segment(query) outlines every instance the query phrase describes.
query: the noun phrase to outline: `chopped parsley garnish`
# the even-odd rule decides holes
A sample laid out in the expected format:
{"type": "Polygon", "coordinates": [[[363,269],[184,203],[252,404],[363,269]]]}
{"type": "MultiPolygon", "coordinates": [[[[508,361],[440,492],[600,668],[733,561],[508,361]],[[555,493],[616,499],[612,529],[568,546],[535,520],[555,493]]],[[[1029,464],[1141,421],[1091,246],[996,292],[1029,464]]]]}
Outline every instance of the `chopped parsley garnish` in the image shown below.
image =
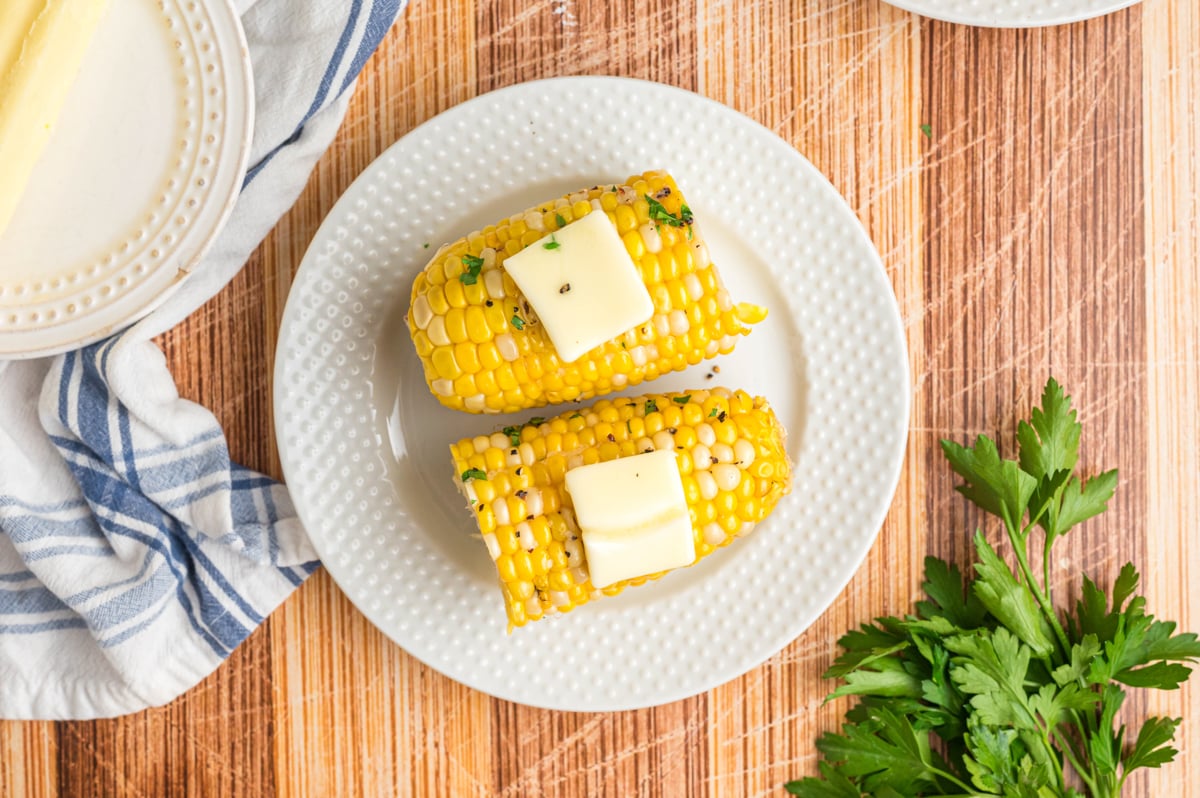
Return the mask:
{"type": "Polygon", "coordinates": [[[576,412],[568,418],[571,420],[578,418],[582,418],[583,417],[581,413],[576,412]]]}
{"type": "Polygon", "coordinates": [[[557,242],[553,234],[550,237],[550,241],[542,245],[545,250],[556,250],[560,248],[561,244],[557,242]]]}
{"type": "Polygon", "coordinates": [[[717,416],[719,411],[718,412],[718,408],[714,407],[710,412],[708,416],[708,418],[712,418],[717,416]]]}
{"type": "Polygon", "coordinates": [[[536,417],[536,416],[529,419],[525,426],[536,426],[540,425],[544,423],[546,419],[543,417],[536,417]]]}
{"type": "Polygon", "coordinates": [[[556,213],[555,218],[556,222],[560,228],[566,226],[567,223],[564,217],[560,214],[556,213]]]}
{"type": "Polygon", "coordinates": [[[522,330],[525,326],[526,322],[515,313],[510,320],[511,325],[518,330],[522,330]]]}
{"type": "Polygon", "coordinates": [[[507,426],[502,429],[502,433],[508,437],[512,446],[516,446],[520,444],[520,439],[519,435],[521,427],[519,426],[507,426]]]}
{"type": "Polygon", "coordinates": [[[690,226],[694,220],[693,214],[686,204],[681,205],[680,215],[678,217],[670,213],[660,202],[649,195],[643,195],[649,204],[649,218],[657,224],[664,224],[674,227],[690,226]]]}
{"type": "Polygon", "coordinates": [[[423,244],[423,248],[427,250],[430,246],[431,245],[427,242],[423,244]]]}
{"type": "Polygon", "coordinates": [[[927,139],[932,139],[932,129],[931,124],[926,123],[919,126],[920,131],[924,134],[927,139]]]}
{"type": "Polygon", "coordinates": [[[656,400],[650,399],[645,401],[645,412],[647,415],[653,412],[657,412],[658,410],[656,400]]]}
{"type": "Polygon", "coordinates": [[[690,395],[681,396],[673,397],[672,400],[675,403],[681,405],[685,405],[690,402],[692,397],[690,395]]]}
{"type": "Polygon", "coordinates": [[[632,436],[632,430],[630,421],[627,418],[626,423],[627,433],[631,434],[632,436]]]}
{"type": "Polygon", "coordinates": [[[462,473],[461,478],[463,482],[466,482],[475,479],[486,480],[487,476],[485,472],[479,469],[468,469],[462,473]]]}
{"type": "Polygon", "coordinates": [[[461,282],[465,285],[472,285],[476,284],[483,265],[483,259],[481,258],[469,255],[465,255],[460,259],[466,270],[458,276],[461,282]]]}

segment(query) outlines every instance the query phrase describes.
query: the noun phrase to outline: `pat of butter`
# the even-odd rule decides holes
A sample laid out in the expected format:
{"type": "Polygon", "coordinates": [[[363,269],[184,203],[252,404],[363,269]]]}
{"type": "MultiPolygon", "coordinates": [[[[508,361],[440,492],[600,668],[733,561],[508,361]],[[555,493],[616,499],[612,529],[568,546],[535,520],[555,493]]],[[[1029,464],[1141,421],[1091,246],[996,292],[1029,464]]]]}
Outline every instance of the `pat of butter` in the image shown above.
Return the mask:
{"type": "Polygon", "coordinates": [[[535,312],[563,362],[570,363],[594,348],[647,321],[653,315],[654,306],[644,283],[614,225],[603,212],[593,211],[506,259],[503,265],[535,312]]]}
{"type": "Polygon", "coordinates": [[[5,4],[0,20],[0,164],[0,234],[4,230],[16,207],[31,173],[50,135],[82,62],[84,54],[109,0],[3,0],[5,4]]]}
{"type": "Polygon", "coordinates": [[[565,474],[565,484],[581,529],[590,580],[594,587],[602,588],[620,581],[690,565],[696,558],[692,524],[674,452],[664,450],[573,468],[565,474]]]}

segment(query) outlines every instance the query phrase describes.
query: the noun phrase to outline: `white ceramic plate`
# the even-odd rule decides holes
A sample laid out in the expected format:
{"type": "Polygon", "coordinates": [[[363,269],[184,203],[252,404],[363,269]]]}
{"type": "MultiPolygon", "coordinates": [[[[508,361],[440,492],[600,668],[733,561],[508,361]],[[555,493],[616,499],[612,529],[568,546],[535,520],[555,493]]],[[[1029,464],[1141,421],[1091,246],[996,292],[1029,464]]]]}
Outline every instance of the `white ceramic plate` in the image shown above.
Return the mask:
{"type": "Polygon", "coordinates": [[[1099,16],[1131,6],[1141,0],[885,0],[897,7],[929,17],[955,23],[987,27],[1018,28],[1036,27],[1071,23],[1099,16]]]}
{"type": "Polygon", "coordinates": [[[232,207],[244,175],[252,125],[253,93],[248,53],[240,21],[228,0],[114,0],[97,30],[55,129],[8,227],[0,237],[0,358],[32,357],[67,350],[97,340],[143,316],[169,296],[206,251],[232,207]]]}
{"type": "Polygon", "coordinates": [[[324,221],[301,264],[287,303],[275,359],[274,407],[283,468],[301,518],[332,576],[367,617],[410,653],[453,678],[496,696],[531,705],[571,710],[614,710],[652,705],[690,696],[743,673],[784,647],[813,621],[845,585],[875,538],[895,488],[905,441],[910,393],[904,337],[891,286],[859,221],[826,179],[788,144],[741,114],[685,91],[634,80],[588,77],[535,82],[488,94],[445,112],[395,143],[355,181],[324,221]],[[443,409],[428,392],[403,319],[413,278],[440,244],[550,197],[660,167],[672,170],[705,231],[711,252],[735,298],[769,305],[771,316],[720,363],[719,380],[705,380],[713,361],[656,381],[640,391],[720,384],[742,387],[768,397],[790,432],[789,451],[796,463],[795,490],[754,533],[689,569],[506,634],[506,615],[490,557],[453,485],[448,443],[550,410],[515,416],[476,416],[443,409]]]}

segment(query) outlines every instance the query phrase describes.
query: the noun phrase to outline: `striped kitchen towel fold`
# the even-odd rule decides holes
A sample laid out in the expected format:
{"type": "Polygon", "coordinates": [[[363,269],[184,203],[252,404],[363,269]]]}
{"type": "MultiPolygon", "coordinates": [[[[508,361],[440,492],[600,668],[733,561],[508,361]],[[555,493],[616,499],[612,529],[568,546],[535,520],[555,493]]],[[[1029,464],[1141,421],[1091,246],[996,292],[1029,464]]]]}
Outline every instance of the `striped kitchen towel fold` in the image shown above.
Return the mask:
{"type": "Polygon", "coordinates": [[[154,336],[178,323],[228,283],[304,186],[311,168],[331,141],[345,113],[355,78],[404,5],[404,0],[244,0],[238,4],[249,42],[256,87],[256,127],[249,173],[231,219],[202,264],[166,304],[125,332],[79,351],[38,361],[0,362],[0,718],[81,719],[117,715],[170,701],[209,674],[318,564],[283,486],[232,462],[220,426],[208,410],[180,398],[154,336]]]}

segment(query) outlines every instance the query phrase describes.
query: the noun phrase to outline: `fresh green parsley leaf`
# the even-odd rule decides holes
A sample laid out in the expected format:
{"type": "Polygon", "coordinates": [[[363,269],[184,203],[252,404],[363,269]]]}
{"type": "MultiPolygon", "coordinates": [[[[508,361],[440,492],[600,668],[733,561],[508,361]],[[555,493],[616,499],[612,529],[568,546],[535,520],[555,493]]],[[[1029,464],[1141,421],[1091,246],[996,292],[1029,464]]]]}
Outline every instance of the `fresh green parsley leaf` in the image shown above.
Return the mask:
{"type": "Polygon", "coordinates": [[[966,480],[966,484],[956,488],[960,493],[984,510],[1003,519],[1010,530],[1019,529],[1021,519],[1038,484],[1035,478],[1022,471],[1016,461],[1002,460],[994,442],[982,435],[977,438],[975,447],[965,447],[948,440],[942,440],[942,449],[954,472],[966,480]]]}
{"type": "Polygon", "coordinates": [[[465,285],[472,285],[476,284],[484,262],[482,258],[469,255],[465,255],[460,259],[466,270],[459,275],[460,281],[465,285]]]}
{"type": "Polygon", "coordinates": [[[1175,732],[1183,718],[1173,718],[1151,717],[1144,722],[1132,747],[1122,761],[1123,768],[1126,774],[1138,768],[1157,768],[1174,760],[1178,751],[1168,744],[1173,741],[1175,732]]]}
{"type": "Polygon", "coordinates": [[[925,135],[927,139],[932,139],[932,127],[930,123],[926,123],[919,126],[921,133],[925,135]]]}
{"type": "Polygon", "coordinates": [[[708,416],[708,418],[712,418],[717,416],[719,411],[718,412],[718,408],[714,407],[710,412],[708,416]]]}
{"type": "Polygon", "coordinates": [[[817,747],[842,775],[856,780],[857,788],[870,795],[880,795],[886,786],[904,795],[913,795],[922,792],[945,794],[951,792],[949,781],[938,766],[940,758],[932,751],[928,731],[916,730],[907,719],[882,706],[865,704],[863,714],[868,722],[843,726],[843,734],[827,733],[818,740],[817,747]]]}
{"type": "Polygon", "coordinates": [[[525,426],[535,427],[545,423],[546,419],[543,417],[536,416],[531,418],[526,422],[525,426]]]}
{"type": "Polygon", "coordinates": [[[582,418],[583,417],[581,413],[576,412],[568,418],[571,420],[578,418],[582,418]]]}
{"type": "Polygon", "coordinates": [[[788,793],[806,798],[861,798],[862,794],[852,781],[827,762],[823,761],[818,763],[818,768],[821,775],[820,779],[810,777],[785,783],[784,787],[788,793]]]}
{"type": "Polygon", "coordinates": [[[686,395],[682,396],[672,397],[672,401],[677,404],[682,405],[688,404],[691,400],[691,395],[686,395]]]}
{"type": "Polygon", "coordinates": [[[556,250],[560,248],[561,244],[557,242],[553,233],[550,237],[550,241],[542,245],[545,250],[556,250]]]}
{"type": "Polygon", "coordinates": [[[514,313],[510,320],[510,324],[517,330],[523,330],[526,324],[526,322],[522,319],[518,315],[514,313]]]}
{"type": "Polygon", "coordinates": [[[978,578],[974,585],[975,593],[985,608],[1020,639],[1030,646],[1038,657],[1048,656],[1055,648],[1053,634],[1042,614],[1035,598],[1017,579],[988,543],[981,533],[977,533],[975,540],[976,550],[979,560],[975,565],[978,578]]]}
{"type": "Polygon", "coordinates": [[[1084,484],[1078,477],[1072,477],[1066,484],[1062,493],[1061,506],[1058,512],[1056,530],[1058,534],[1062,534],[1072,527],[1107,510],[1107,501],[1114,495],[1117,482],[1117,470],[1111,470],[1093,477],[1084,484]]]}
{"type": "Polygon", "coordinates": [[[1017,432],[1020,453],[1019,460],[1021,469],[1037,480],[1062,470],[1073,471],[1078,461],[1078,451],[1082,428],[1076,419],[1076,411],[1071,408],[1071,402],[1055,379],[1050,379],[1043,392],[1041,408],[1032,408],[1030,422],[1019,421],[1017,432]]]}
{"type": "Polygon", "coordinates": [[[566,226],[567,223],[564,217],[560,214],[556,213],[555,218],[557,224],[560,228],[566,226]]]}
{"type": "Polygon", "coordinates": [[[520,426],[506,426],[502,429],[502,433],[508,437],[511,445],[515,447],[519,445],[520,441],[520,426]]]}
{"type": "Polygon", "coordinates": [[[925,619],[944,618],[954,625],[966,629],[976,628],[982,623],[985,609],[972,589],[964,594],[962,573],[958,568],[934,557],[925,557],[925,581],[922,586],[931,601],[918,602],[916,608],[919,616],[925,619]]]}
{"type": "Polygon", "coordinates": [[[461,481],[466,482],[475,479],[486,480],[487,476],[485,472],[479,469],[468,469],[461,474],[461,481]]]}
{"type": "Polygon", "coordinates": [[[653,222],[679,228],[691,225],[694,221],[692,213],[686,205],[682,205],[679,217],[668,211],[662,203],[648,194],[644,196],[649,206],[649,218],[653,222]]]}
{"type": "Polygon", "coordinates": [[[427,250],[430,246],[431,245],[427,242],[423,244],[423,248],[427,250]]]}
{"type": "Polygon", "coordinates": [[[649,399],[645,401],[645,414],[648,415],[659,410],[655,399],[649,399]]]}

